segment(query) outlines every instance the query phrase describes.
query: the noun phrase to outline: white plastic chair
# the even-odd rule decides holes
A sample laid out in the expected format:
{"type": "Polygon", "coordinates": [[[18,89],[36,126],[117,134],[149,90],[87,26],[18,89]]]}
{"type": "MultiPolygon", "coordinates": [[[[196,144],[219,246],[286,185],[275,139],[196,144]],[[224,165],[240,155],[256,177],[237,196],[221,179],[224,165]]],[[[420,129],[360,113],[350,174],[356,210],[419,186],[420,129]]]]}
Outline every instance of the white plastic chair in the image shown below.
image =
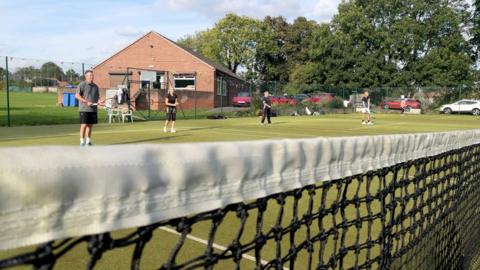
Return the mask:
{"type": "Polygon", "coordinates": [[[111,100],[107,100],[110,101],[105,103],[105,108],[107,112],[108,116],[108,121],[110,125],[112,121],[112,119],[119,120],[117,121],[121,120],[118,118],[120,117],[118,109],[113,108],[111,100]]]}
{"type": "Polygon", "coordinates": [[[123,124],[124,122],[125,124],[125,118],[128,116],[131,121],[133,124],[133,115],[132,110],[126,109],[127,110],[122,110],[121,115],[123,124]]]}

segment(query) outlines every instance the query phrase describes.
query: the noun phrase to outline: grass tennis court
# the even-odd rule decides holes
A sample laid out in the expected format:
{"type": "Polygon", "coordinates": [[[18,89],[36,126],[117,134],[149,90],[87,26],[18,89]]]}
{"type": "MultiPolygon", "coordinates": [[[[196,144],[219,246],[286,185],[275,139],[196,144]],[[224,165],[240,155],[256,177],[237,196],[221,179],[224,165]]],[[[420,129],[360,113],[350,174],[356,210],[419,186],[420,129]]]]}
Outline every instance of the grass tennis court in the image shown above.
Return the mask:
{"type": "MultiPolygon", "coordinates": [[[[95,145],[129,144],[140,143],[170,143],[272,139],[295,138],[309,138],[321,136],[353,136],[447,131],[479,128],[480,119],[469,115],[462,116],[454,115],[409,115],[405,117],[395,114],[376,115],[376,120],[374,126],[361,126],[359,113],[345,115],[330,115],[315,117],[275,117],[271,126],[260,126],[258,118],[241,118],[221,120],[178,120],[176,134],[162,132],[163,122],[157,121],[122,124],[100,124],[95,127],[93,141],[95,145]]],[[[0,147],[11,147],[37,145],[78,145],[78,125],[54,125],[52,126],[29,126],[8,128],[0,127],[0,147]]],[[[157,269],[169,254],[165,252],[174,246],[179,236],[170,231],[157,230],[154,235],[154,240],[147,245],[142,261],[142,269],[157,269]]],[[[179,255],[179,261],[203,254],[206,245],[202,241],[207,238],[211,222],[203,222],[195,225],[191,235],[197,238],[187,240],[186,247],[179,255]]],[[[133,247],[128,247],[109,252],[97,265],[98,269],[128,269],[133,247]]],[[[55,269],[84,269],[87,256],[86,245],[82,244],[63,257],[55,269]]],[[[232,214],[227,216],[215,240],[216,245],[224,246],[231,242],[233,237],[228,228],[238,226],[239,220],[232,214]]],[[[269,207],[271,215],[265,215],[264,229],[275,225],[278,205],[272,203],[269,207]]],[[[255,234],[255,212],[252,212],[244,233],[246,241],[255,234]]],[[[262,259],[268,260],[275,257],[275,244],[271,243],[263,250],[262,259]]],[[[292,203],[287,202],[282,223],[288,224],[292,218],[292,203]]],[[[0,252],[0,259],[32,249],[26,248],[19,250],[0,252]]],[[[301,269],[306,259],[306,254],[300,253],[296,263],[297,269],[301,269]]],[[[329,205],[336,200],[338,194],[333,190],[326,196],[329,205]]],[[[247,259],[242,259],[242,265],[246,269],[253,269],[254,263],[247,259]]],[[[299,207],[300,211],[299,216],[307,207],[308,200],[301,199],[299,207]]],[[[221,262],[216,269],[232,269],[232,264],[221,262]]],[[[126,234],[132,230],[125,230],[112,234],[116,236],[126,234]]],[[[372,202],[372,209],[379,209],[378,202],[372,202]]],[[[346,212],[351,218],[355,218],[355,212],[346,212]]],[[[327,246],[327,253],[332,251],[333,246],[327,246]]],[[[346,260],[344,266],[351,265],[351,261],[346,260]]],[[[374,232],[381,227],[374,224],[374,232]]],[[[31,269],[28,267],[20,267],[14,269],[31,269]]],[[[373,249],[371,254],[381,252],[373,249]]],[[[326,222],[325,227],[332,226],[326,222]]],[[[318,207],[317,201],[313,207],[318,207]]],[[[367,209],[361,209],[363,214],[367,209]]],[[[288,242],[287,236],[284,241],[288,242]]]]}
{"type": "MultiPolygon", "coordinates": [[[[178,120],[177,125],[177,133],[162,133],[163,121],[138,122],[125,124],[99,124],[94,127],[93,142],[97,145],[127,144],[140,143],[172,143],[218,141],[253,140],[291,138],[311,138],[321,136],[352,136],[431,132],[480,128],[480,118],[469,115],[410,115],[403,117],[397,114],[388,114],[376,115],[375,125],[369,126],[360,125],[360,114],[347,114],[343,115],[329,115],[314,117],[274,117],[272,126],[261,126],[258,118],[236,118],[221,120],[178,120]]],[[[38,126],[25,126],[8,128],[0,126],[0,147],[36,145],[77,145],[79,141],[78,130],[80,126],[73,124],[68,125],[38,126]]],[[[103,123],[103,118],[98,120],[103,123]]]]}

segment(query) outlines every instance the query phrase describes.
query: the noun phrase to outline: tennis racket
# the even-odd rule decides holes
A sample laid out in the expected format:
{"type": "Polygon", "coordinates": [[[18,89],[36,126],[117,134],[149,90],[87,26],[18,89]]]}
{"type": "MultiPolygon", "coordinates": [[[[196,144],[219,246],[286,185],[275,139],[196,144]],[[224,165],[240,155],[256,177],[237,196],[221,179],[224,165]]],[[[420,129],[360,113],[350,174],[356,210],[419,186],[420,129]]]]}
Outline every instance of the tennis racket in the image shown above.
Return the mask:
{"type": "Polygon", "coordinates": [[[187,102],[189,98],[188,97],[187,95],[183,95],[180,100],[180,103],[183,104],[187,102]]]}

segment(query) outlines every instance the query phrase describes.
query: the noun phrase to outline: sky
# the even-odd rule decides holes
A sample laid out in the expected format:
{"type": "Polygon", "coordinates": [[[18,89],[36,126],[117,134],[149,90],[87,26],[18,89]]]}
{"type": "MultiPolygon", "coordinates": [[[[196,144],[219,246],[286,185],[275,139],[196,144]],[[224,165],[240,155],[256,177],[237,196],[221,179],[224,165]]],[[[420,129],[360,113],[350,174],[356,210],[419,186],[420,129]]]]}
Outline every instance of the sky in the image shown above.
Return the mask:
{"type": "Polygon", "coordinates": [[[27,0],[0,0],[0,56],[8,56],[71,62],[82,62],[95,64],[117,52],[147,32],[154,30],[174,40],[187,35],[212,27],[218,19],[230,12],[262,19],[267,15],[274,16],[283,16],[291,21],[300,15],[321,22],[328,22],[337,11],[337,7],[341,0],[176,0],[27,0]]]}

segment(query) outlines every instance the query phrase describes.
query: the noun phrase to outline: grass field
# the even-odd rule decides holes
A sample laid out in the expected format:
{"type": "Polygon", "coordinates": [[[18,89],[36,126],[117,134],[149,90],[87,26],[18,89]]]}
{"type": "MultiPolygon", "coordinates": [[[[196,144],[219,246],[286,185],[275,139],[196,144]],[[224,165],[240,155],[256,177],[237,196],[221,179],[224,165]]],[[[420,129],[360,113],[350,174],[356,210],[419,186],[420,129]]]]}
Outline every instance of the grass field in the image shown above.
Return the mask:
{"type": "MultiPolygon", "coordinates": [[[[397,114],[376,115],[375,124],[371,126],[360,125],[360,114],[348,114],[344,115],[328,115],[316,117],[275,117],[271,126],[260,126],[258,118],[240,118],[221,120],[179,120],[177,124],[177,133],[162,133],[163,121],[140,122],[121,124],[100,124],[95,127],[93,141],[95,145],[132,144],[139,143],[173,143],[275,139],[292,138],[310,138],[322,136],[358,136],[407,133],[448,131],[479,128],[480,119],[469,115],[410,115],[403,117],[397,114]]],[[[0,127],[0,147],[11,147],[41,145],[65,145],[78,146],[78,124],[67,125],[49,125],[8,127],[0,127]]],[[[157,269],[169,254],[164,251],[171,249],[179,236],[159,229],[155,234],[154,240],[147,246],[141,269],[157,269]]],[[[123,248],[108,253],[101,261],[98,269],[128,269],[133,248],[123,248]]],[[[68,253],[59,263],[56,269],[83,269],[87,259],[86,245],[82,244],[68,253]]],[[[214,243],[226,245],[232,241],[230,228],[238,226],[238,220],[232,215],[228,215],[214,243]]],[[[194,255],[201,255],[205,250],[205,245],[194,240],[187,240],[186,247],[179,256],[181,261],[194,255]]],[[[202,222],[194,227],[192,235],[204,239],[208,238],[209,222],[202,222]]],[[[278,205],[271,204],[265,218],[265,228],[275,224],[278,205]]],[[[255,230],[254,223],[256,213],[252,211],[245,233],[245,239],[252,238],[255,230]]],[[[268,260],[275,256],[275,244],[269,243],[262,254],[262,258],[268,260]]],[[[286,205],[283,223],[287,224],[292,218],[292,206],[291,202],[286,205]]],[[[29,247],[0,253],[0,259],[29,250],[29,247]]],[[[305,254],[301,254],[297,260],[297,269],[302,269],[306,259],[305,254]]],[[[254,265],[251,261],[244,259],[241,264],[247,269],[252,269],[254,265]]],[[[329,204],[336,201],[337,194],[333,191],[327,198],[329,204]]],[[[306,211],[307,200],[300,200],[299,212],[306,211]]],[[[76,108],[67,108],[71,111],[66,119],[74,118],[77,114],[76,108]]],[[[28,114],[42,114],[42,108],[31,110],[28,114]]],[[[231,269],[232,265],[223,263],[217,269],[231,269]]],[[[130,229],[113,233],[117,236],[130,232],[130,229]]],[[[354,210],[347,212],[347,216],[354,218],[356,214],[354,210]]],[[[347,259],[345,265],[352,265],[354,259],[347,259]]],[[[327,247],[327,253],[334,251],[330,243],[327,247]]],[[[378,232],[380,226],[374,225],[373,233],[378,232]]],[[[287,245],[283,245],[281,251],[286,252],[287,245]]],[[[375,201],[371,208],[378,209],[375,201]]],[[[372,250],[373,255],[380,250],[372,250]]],[[[331,226],[328,221],[325,226],[331,226]]],[[[31,269],[19,267],[18,269],[31,269]]],[[[318,208],[318,202],[314,205],[318,208]]]]}
{"type": "MultiPolygon", "coordinates": [[[[32,93],[10,92],[10,126],[52,125],[70,124],[78,123],[78,107],[61,107],[57,106],[57,93],[32,93]]],[[[0,91],[0,126],[7,126],[7,96],[5,91],[0,91]]],[[[207,110],[203,109],[199,109],[195,112],[192,108],[191,110],[186,110],[182,113],[179,113],[179,117],[189,119],[194,119],[196,113],[198,117],[205,118],[207,110]]],[[[165,115],[152,111],[149,119],[161,119],[165,115]]],[[[99,113],[99,118],[103,121],[106,117],[106,111],[100,108],[99,113]]],[[[148,115],[148,111],[142,111],[136,115],[146,118],[148,115]]]]}
{"type": "MultiPolygon", "coordinates": [[[[272,126],[260,126],[258,118],[235,118],[223,120],[179,120],[177,124],[177,133],[162,133],[163,121],[146,121],[124,124],[99,124],[94,127],[93,139],[95,144],[102,145],[143,143],[168,143],[247,140],[292,138],[311,138],[321,136],[353,136],[408,133],[417,132],[433,132],[480,128],[480,118],[467,115],[409,115],[403,118],[396,114],[377,115],[375,124],[371,126],[364,126],[360,124],[360,114],[348,114],[344,115],[330,115],[315,117],[274,117],[272,126]]],[[[0,127],[0,147],[13,146],[42,145],[78,145],[78,124],[69,125],[4,127],[0,127]]]]}

